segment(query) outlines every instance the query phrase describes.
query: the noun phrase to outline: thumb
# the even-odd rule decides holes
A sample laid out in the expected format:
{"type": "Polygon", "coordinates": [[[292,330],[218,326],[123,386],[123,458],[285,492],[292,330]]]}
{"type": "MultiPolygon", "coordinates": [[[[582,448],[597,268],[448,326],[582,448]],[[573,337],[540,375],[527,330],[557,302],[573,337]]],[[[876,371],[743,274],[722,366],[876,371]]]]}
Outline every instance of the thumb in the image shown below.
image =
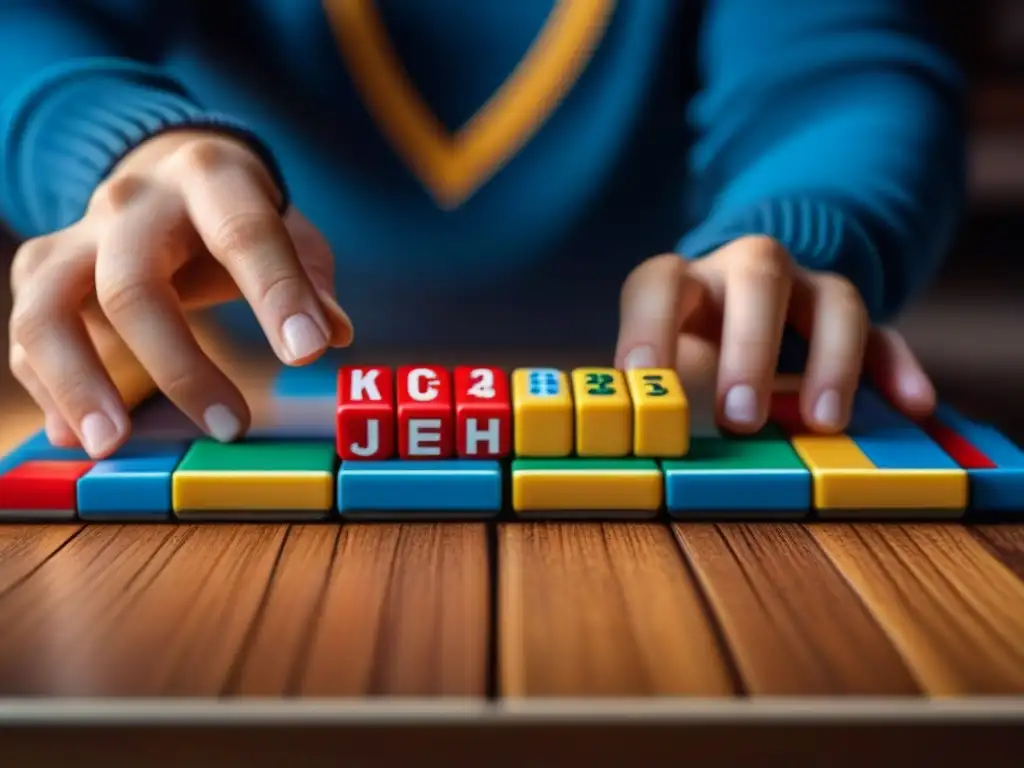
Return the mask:
{"type": "Polygon", "coordinates": [[[312,223],[292,207],[285,217],[285,225],[290,235],[300,262],[314,287],[331,329],[331,346],[344,347],[351,344],[354,334],[352,321],[337,301],[334,273],[334,256],[326,239],[312,223]]]}
{"type": "Polygon", "coordinates": [[[676,368],[676,346],[681,325],[682,295],[687,268],[685,261],[677,254],[664,254],[647,260],[634,269],[623,284],[620,308],[620,326],[615,361],[615,367],[625,370],[641,368],[676,368]]]}

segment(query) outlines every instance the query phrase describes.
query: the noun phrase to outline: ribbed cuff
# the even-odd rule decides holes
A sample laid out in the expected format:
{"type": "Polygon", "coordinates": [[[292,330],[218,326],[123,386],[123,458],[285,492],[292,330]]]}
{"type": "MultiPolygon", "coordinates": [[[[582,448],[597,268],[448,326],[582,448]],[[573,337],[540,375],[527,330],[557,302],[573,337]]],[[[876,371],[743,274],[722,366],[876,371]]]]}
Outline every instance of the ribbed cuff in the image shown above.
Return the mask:
{"type": "Polygon", "coordinates": [[[863,229],[851,215],[833,203],[807,197],[787,197],[768,200],[744,209],[718,211],[679,243],[679,252],[689,259],[700,258],[741,237],[759,235],[770,237],[779,242],[799,264],[808,269],[834,272],[843,275],[857,287],[872,318],[877,321],[887,314],[884,273],[879,253],[863,229]]]}
{"type": "Polygon", "coordinates": [[[81,218],[95,189],[126,154],[152,137],[175,129],[198,128],[228,134],[249,144],[257,152],[276,181],[282,195],[282,212],[289,206],[285,182],[271,151],[252,131],[232,118],[202,109],[177,83],[151,68],[116,60],[87,60],[44,71],[6,104],[0,125],[4,141],[3,156],[7,161],[0,187],[0,198],[16,229],[26,236],[55,231],[81,218]]]}

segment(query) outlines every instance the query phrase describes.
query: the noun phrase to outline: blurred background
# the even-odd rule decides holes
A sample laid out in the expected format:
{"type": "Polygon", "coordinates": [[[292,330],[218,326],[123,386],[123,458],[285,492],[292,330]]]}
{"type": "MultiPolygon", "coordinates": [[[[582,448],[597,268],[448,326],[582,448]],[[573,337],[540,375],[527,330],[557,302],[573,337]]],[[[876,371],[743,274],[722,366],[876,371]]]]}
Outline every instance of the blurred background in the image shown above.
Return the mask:
{"type": "MultiPolygon", "coordinates": [[[[911,308],[900,324],[934,377],[941,393],[979,417],[990,419],[1024,442],[1024,0],[981,0],[975,4],[957,0],[931,0],[925,4],[934,12],[950,47],[962,62],[971,83],[970,113],[972,121],[970,207],[958,241],[937,284],[911,308]]],[[[14,247],[0,226],[0,259],[14,247]]],[[[7,314],[8,292],[5,285],[0,286],[0,313],[7,314]]],[[[0,282],[6,281],[6,270],[0,270],[0,282]]]]}
{"type": "Polygon", "coordinates": [[[961,234],[939,282],[910,311],[901,325],[931,371],[941,393],[1002,425],[1020,439],[1024,439],[1024,197],[1024,0],[982,0],[974,4],[955,0],[933,0],[930,4],[947,35],[948,44],[962,62],[971,83],[971,159],[970,206],[961,234]]]}

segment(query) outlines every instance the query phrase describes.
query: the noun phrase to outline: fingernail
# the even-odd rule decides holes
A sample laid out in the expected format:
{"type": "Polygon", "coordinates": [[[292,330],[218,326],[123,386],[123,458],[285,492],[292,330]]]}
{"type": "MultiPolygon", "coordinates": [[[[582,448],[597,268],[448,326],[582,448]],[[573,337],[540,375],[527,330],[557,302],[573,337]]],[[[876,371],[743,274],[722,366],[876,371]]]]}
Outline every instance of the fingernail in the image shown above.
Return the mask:
{"type": "Polygon", "coordinates": [[[241,431],[241,422],[227,406],[220,404],[216,404],[207,408],[204,414],[204,420],[208,432],[217,440],[221,442],[230,442],[236,439],[241,431]]]}
{"type": "Polygon", "coordinates": [[[898,384],[899,390],[902,396],[908,399],[924,399],[931,396],[931,386],[919,376],[908,376],[900,379],[898,384]]]}
{"type": "Polygon", "coordinates": [[[323,332],[310,316],[304,314],[297,314],[287,318],[282,327],[282,334],[286,349],[292,362],[304,359],[320,352],[325,348],[327,341],[323,332]]]}
{"type": "Polygon", "coordinates": [[[106,415],[100,412],[92,412],[85,416],[81,423],[81,431],[84,449],[91,455],[103,454],[119,437],[119,432],[113,421],[106,415]]]}
{"type": "Polygon", "coordinates": [[[839,392],[835,390],[829,389],[822,393],[817,400],[813,413],[813,417],[815,422],[822,426],[832,428],[838,427],[842,417],[841,410],[842,403],[839,392]]]}
{"type": "Polygon", "coordinates": [[[625,358],[624,364],[626,370],[647,369],[657,367],[657,363],[655,351],[651,346],[641,346],[630,351],[625,358]]]}
{"type": "Polygon", "coordinates": [[[757,397],[753,388],[748,385],[738,385],[730,389],[726,396],[724,403],[724,413],[727,420],[735,424],[753,424],[757,422],[758,410],[757,397]]]}

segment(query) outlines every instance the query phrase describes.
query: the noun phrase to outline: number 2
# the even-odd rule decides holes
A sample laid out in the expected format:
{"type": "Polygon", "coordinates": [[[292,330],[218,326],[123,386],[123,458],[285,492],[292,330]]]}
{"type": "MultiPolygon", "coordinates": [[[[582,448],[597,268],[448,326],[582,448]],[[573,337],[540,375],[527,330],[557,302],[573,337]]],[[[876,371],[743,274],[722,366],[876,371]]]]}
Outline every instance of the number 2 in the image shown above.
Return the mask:
{"type": "Polygon", "coordinates": [[[594,396],[608,396],[616,394],[613,384],[614,380],[610,374],[602,373],[588,373],[586,377],[587,394],[594,396]]]}
{"type": "Polygon", "coordinates": [[[474,397],[482,399],[492,399],[496,396],[494,375],[492,370],[487,369],[473,369],[470,374],[471,385],[468,390],[468,394],[474,397]]]}

